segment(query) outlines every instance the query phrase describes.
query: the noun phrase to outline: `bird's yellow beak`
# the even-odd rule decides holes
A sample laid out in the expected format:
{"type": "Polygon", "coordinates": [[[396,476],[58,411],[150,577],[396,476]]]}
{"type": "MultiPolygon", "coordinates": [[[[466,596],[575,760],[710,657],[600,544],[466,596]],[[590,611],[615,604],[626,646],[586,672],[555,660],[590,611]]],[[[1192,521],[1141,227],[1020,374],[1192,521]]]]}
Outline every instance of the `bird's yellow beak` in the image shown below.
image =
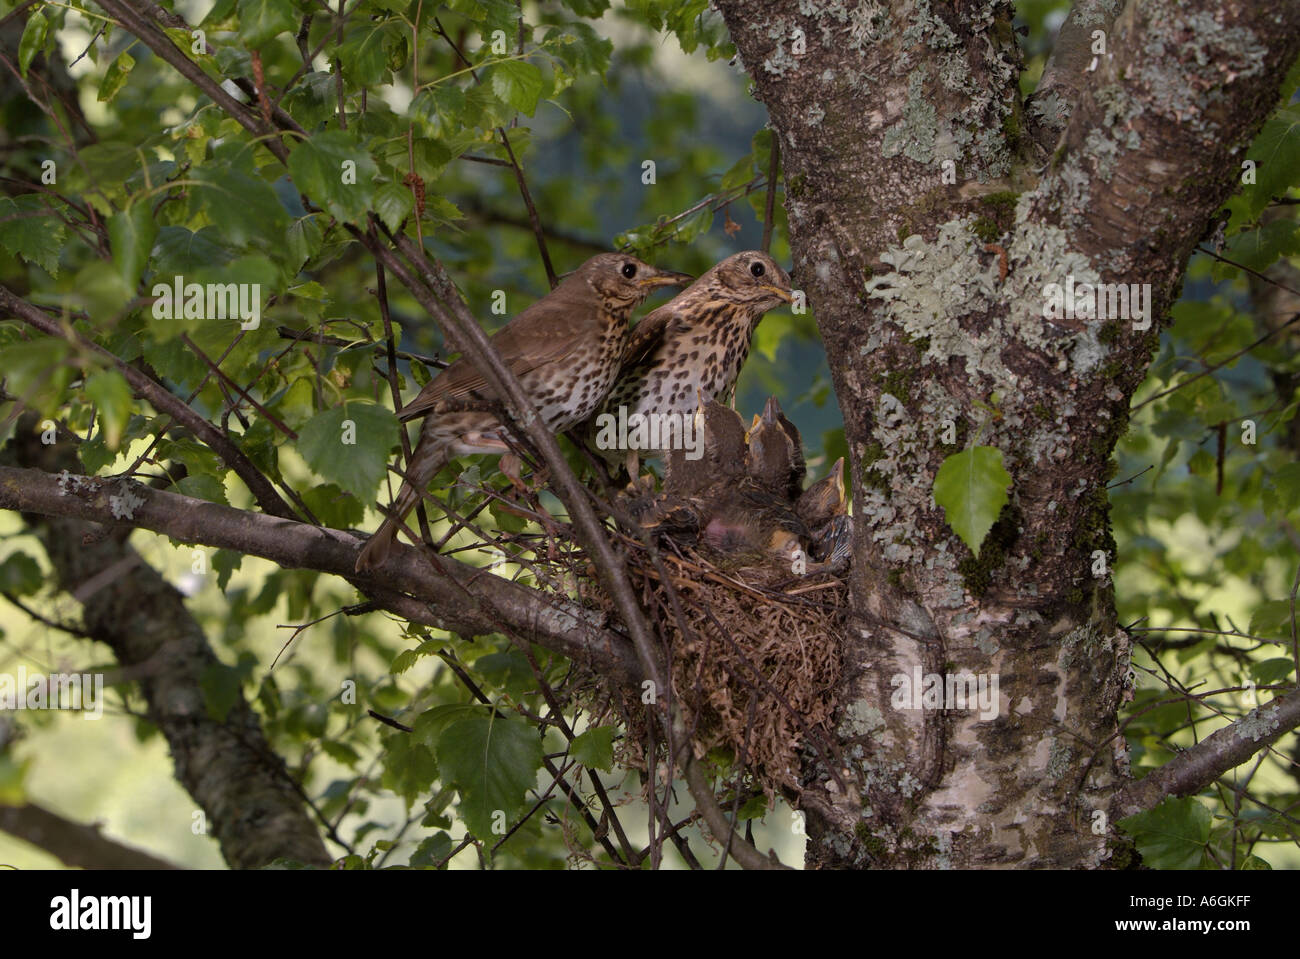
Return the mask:
{"type": "Polygon", "coordinates": [[[657,271],[656,273],[637,280],[639,285],[652,288],[671,286],[686,286],[694,282],[695,277],[688,274],[671,271],[657,271]]]}
{"type": "Polygon", "coordinates": [[[773,293],[787,303],[793,303],[793,298],[792,291],[768,284],[762,284],[761,288],[773,293]]]}

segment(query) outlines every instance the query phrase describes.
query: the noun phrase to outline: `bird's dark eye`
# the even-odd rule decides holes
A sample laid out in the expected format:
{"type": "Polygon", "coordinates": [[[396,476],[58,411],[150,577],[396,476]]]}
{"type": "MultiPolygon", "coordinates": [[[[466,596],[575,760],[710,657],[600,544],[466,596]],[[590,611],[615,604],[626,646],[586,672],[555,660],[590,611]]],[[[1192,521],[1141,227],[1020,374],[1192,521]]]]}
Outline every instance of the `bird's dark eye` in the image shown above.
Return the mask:
{"type": "Polygon", "coordinates": [[[623,277],[630,279],[636,275],[637,267],[634,263],[625,263],[621,270],[623,277]]]}
{"type": "Polygon", "coordinates": [[[757,278],[764,275],[765,271],[764,265],[760,261],[756,261],[751,264],[750,269],[751,275],[757,278]]]}

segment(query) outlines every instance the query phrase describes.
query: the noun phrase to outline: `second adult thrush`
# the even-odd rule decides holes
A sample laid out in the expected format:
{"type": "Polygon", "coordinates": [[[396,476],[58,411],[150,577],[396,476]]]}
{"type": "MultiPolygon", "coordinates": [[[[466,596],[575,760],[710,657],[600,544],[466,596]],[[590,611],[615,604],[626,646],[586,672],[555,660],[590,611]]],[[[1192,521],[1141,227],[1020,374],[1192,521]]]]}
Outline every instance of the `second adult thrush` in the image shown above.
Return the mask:
{"type": "Polygon", "coordinates": [[[765,252],[747,250],[722,260],[667,304],[651,312],[636,325],[629,340],[621,372],[604,408],[617,414],[620,406],[626,406],[629,419],[634,414],[692,413],[710,399],[722,400],[731,392],[749,351],[753,332],[765,312],[783,303],[792,303],[791,281],[787,273],[765,252]]]}
{"type": "MultiPolygon", "coordinates": [[[[551,292],[527,308],[491,337],[493,344],[532,401],[548,430],[560,432],[586,419],[598,407],[614,383],[628,341],[630,313],[656,288],[690,283],[690,275],[660,270],[626,254],[595,255],[567,277],[551,292]]],[[[358,557],[356,571],[372,570],[385,562],[397,529],[422,497],[423,491],[452,456],[476,453],[506,453],[502,424],[493,413],[483,410],[438,411],[438,404],[451,400],[498,400],[474,364],[461,357],[440,373],[397,415],[402,422],[424,416],[418,443],[407,466],[406,477],[384,520],[358,557]]]]}

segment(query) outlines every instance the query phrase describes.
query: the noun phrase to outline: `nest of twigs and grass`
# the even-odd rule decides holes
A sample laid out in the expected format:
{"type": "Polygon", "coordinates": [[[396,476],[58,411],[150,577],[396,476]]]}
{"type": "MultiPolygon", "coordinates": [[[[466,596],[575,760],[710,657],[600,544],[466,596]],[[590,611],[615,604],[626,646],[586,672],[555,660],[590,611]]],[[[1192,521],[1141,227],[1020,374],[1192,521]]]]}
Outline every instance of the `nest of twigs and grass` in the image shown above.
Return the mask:
{"type": "MultiPolygon", "coordinates": [[[[804,491],[805,468],[799,433],[771,401],[747,429],[736,412],[714,403],[700,414],[705,432],[704,456],[692,462],[679,452],[667,455],[663,489],[631,487],[620,503],[640,525],[650,543],[627,543],[629,571],[669,664],[673,698],[689,729],[696,758],[711,758],[736,790],[798,793],[805,759],[826,755],[842,664],[839,642],[848,595],[842,576],[847,566],[850,530],[840,464],[804,491]]],[[[619,757],[626,766],[647,771],[646,743],[654,742],[639,691],[607,689],[603,701],[616,711],[628,730],[619,757]]],[[[614,606],[597,590],[594,597],[615,616],[614,606]]]]}

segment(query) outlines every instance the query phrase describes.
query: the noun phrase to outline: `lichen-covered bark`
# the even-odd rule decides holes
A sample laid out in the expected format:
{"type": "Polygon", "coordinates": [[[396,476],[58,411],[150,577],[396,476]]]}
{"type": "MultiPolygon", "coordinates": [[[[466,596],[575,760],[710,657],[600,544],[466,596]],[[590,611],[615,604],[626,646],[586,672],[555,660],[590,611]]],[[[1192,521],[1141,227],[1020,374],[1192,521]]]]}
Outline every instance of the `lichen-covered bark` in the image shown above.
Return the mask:
{"type": "Polygon", "coordinates": [[[1113,448],[1196,239],[1234,185],[1238,157],[1275,103],[1280,79],[1300,46],[1300,6],[1160,0],[1130,5],[1114,20],[1095,69],[1062,83],[1078,93],[1055,152],[1043,167],[1020,134],[1019,61],[1008,2],[810,2],[803,0],[717,0],[782,145],[795,273],[816,311],[846,425],[855,511],[854,619],[846,632],[838,732],[854,786],[836,790],[822,769],[802,801],[810,815],[808,866],[1096,866],[1116,863],[1113,828],[1102,814],[1128,774],[1115,716],[1126,692],[1129,640],[1116,626],[1108,571],[1115,558],[1105,491],[1113,448]],[[933,477],[946,456],[976,444],[998,447],[1013,480],[1011,499],[976,558],[949,528],[932,498],[933,477]],[[999,715],[893,707],[894,677],[921,673],[997,676],[999,715]],[[1120,318],[1044,316],[1045,288],[1072,283],[1150,284],[1146,306],[1120,318]]]}
{"type": "MultiPolygon", "coordinates": [[[[203,684],[205,673],[221,665],[179,592],[153,569],[125,541],[131,529],[112,529],[69,516],[31,516],[27,517],[42,540],[61,589],[80,600],[85,632],[110,647],[119,665],[136,671],[149,716],[166,738],[175,767],[175,777],[205,813],[206,828],[219,842],[223,857],[232,868],[259,868],[281,858],[322,867],[331,859],[282,759],[268,746],[256,715],[240,693],[224,717],[210,716],[203,684]]],[[[17,461],[52,472],[81,468],[69,441],[43,447],[29,415],[21,420],[11,448],[17,461]]],[[[191,831],[193,823],[189,820],[158,824],[158,828],[191,831]]]]}

